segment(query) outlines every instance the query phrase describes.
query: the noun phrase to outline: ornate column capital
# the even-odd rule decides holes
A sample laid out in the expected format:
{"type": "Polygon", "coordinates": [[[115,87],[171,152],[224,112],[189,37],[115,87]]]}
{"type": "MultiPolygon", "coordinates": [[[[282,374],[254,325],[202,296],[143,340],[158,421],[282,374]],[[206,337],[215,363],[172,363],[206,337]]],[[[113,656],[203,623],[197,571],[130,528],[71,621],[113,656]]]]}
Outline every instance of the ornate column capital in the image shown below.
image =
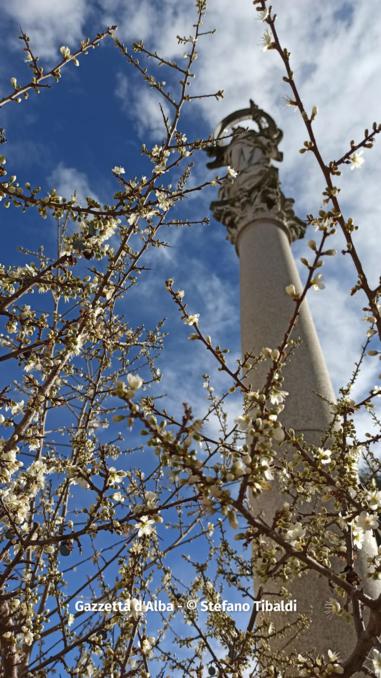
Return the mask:
{"type": "Polygon", "coordinates": [[[236,111],[223,119],[214,132],[214,143],[207,151],[208,155],[215,158],[207,166],[212,169],[226,166],[230,169],[218,192],[218,199],[210,204],[215,218],[227,227],[229,240],[235,245],[240,232],[247,224],[264,219],[278,222],[280,227],[285,229],[291,242],[304,236],[306,224],[296,216],[293,208],[294,200],[285,197],[281,189],[278,170],[272,163],[273,160],[281,161],[283,156],[278,147],[283,135],[272,118],[251,100],[250,107],[236,111]],[[240,122],[249,119],[255,122],[257,130],[236,125],[240,122]]]}

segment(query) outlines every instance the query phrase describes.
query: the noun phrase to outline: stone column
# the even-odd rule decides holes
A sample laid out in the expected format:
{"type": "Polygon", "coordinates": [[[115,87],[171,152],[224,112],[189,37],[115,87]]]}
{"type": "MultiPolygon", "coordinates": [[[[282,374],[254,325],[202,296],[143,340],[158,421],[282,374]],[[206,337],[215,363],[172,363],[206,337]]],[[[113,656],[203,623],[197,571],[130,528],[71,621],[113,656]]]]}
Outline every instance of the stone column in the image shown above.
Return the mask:
{"type": "MultiPolygon", "coordinates": [[[[249,354],[258,355],[264,347],[276,348],[280,345],[294,308],[294,303],[284,290],[292,283],[299,292],[302,288],[289,243],[304,235],[305,224],[293,214],[293,200],[285,198],[280,187],[277,168],[272,165],[272,160],[281,160],[283,155],[277,150],[282,134],[270,117],[251,102],[250,108],[239,111],[225,119],[216,130],[216,144],[208,153],[216,157],[209,167],[231,166],[217,199],[211,206],[215,217],[227,227],[228,238],[234,245],[240,260],[241,340],[243,357],[249,354]],[[219,140],[233,124],[249,117],[257,124],[257,130],[234,127],[228,143],[219,140]]],[[[303,434],[308,443],[318,445],[332,422],[331,404],[336,400],[308,306],[304,300],[295,333],[301,341],[284,371],[284,389],[289,393],[281,419],[283,425],[303,434]]],[[[324,606],[333,593],[326,579],[309,572],[289,585],[290,596],[297,601],[297,611],[311,618],[311,625],[295,638],[288,636],[272,642],[272,651],[327,654],[328,649],[339,652],[343,660],[353,651],[356,641],[355,631],[351,625],[339,618],[328,619],[324,606]]],[[[282,492],[274,480],[271,488],[249,501],[254,514],[263,516],[268,524],[272,524],[275,514],[290,498],[282,492]]],[[[263,387],[269,368],[268,361],[247,374],[246,379],[252,389],[259,390],[263,387]]],[[[366,572],[367,557],[377,551],[375,542],[371,537],[358,555],[360,573],[366,572]]],[[[272,613],[271,620],[277,629],[295,618],[294,613],[282,614],[272,613]]],[[[264,584],[268,599],[279,594],[281,584],[271,579],[264,584]]],[[[381,593],[380,584],[368,580],[367,593],[375,597],[381,593]]],[[[341,560],[335,563],[338,574],[344,569],[346,563],[341,560]]],[[[278,460],[287,459],[288,451],[279,450],[278,460]]],[[[256,585],[263,583],[257,578],[256,585]]]]}

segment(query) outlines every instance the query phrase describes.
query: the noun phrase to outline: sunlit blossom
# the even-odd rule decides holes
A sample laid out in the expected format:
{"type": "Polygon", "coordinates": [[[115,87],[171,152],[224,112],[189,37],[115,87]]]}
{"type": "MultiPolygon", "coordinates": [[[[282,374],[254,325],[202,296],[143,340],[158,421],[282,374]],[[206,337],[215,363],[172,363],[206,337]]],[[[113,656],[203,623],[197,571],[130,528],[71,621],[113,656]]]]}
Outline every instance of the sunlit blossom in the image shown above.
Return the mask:
{"type": "Polygon", "coordinates": [[[200,315],[196,313],[197,314],[192,314],[188,316],[184,319],[184,322],[185,324],[190,326],[198,324],[200,315]]]}
{"type": "Polygon", "coordinates": [[[332,453],[333,452],[329,449],[318,448],[316,452],[316,455],[318,460],[322,465],[326,465],[331,463],[332,453]]]}
{"type": "Polygon", "coordinates": [[[138,523],[134,526],[138,531],[137,536],[140,537],[147,536],[151,535],[154,531],[155,520],[147,516],[141,516],[138,523]]]}
{"type": "Polygon", "coordinates": [[[291,284],[285,287],[285,291],[287,295],[294,299],[298,299],[299,297],[298,292],[297,294],[296,288],[294,284],[291,284]]]}
{"type": "Polygon", "coordinates": [[[352,154],[350,160],[351,166],[351,170],[353,170],[361,167],[365,161],[366,160],[362,157],[363,151],[361,148],[360,150],[352,154]]]}
{"type": "Polygon", "coordinates": [[[69,47],[65,46],[61,46],[59,50],[64,59],[69,59],[71,56],[71,52],[69,47]]]}
{"type": "Polygon", "coordinates": [[[285,536],[286,536],[287,541],[294,545],[296,544],[304,537],[306,530],[300,522],[296,522],[292,527],[288,529],[285,536]]]}
{"type": "Polygon", "coordinates": [[[372,662],[374,671],[376,678],[381,678],[381,653],[378,649],[374,649],[372,655],[372,662]]]}
{"type": "Polygon", "coordinates": [[[227,168],[227,172],[228,176],[232,178],[236,178],[238,176],[238,172],[234,169],[232,167],[228,166],[227,168]]]}
{"type": "Polygon", "coordinates": [[[325,285],[322,274],[318,274],[318,275],[311,279],[311,287],[315,290],[320,290],[325,288],[325,285]]]}
{"type": "Polygon", "coordinates": [[[263,51],[266,51],[272,48],[273,44],[273,40],[272,36],[269,31],[265,31],[265,32],[262,38],[263,44],[263,51]]]}
{"type": "Polygon", "coordinates": [[[125,168],[122,166],[114,166],[112,170],[114,174],[120,176],[125,174],[125,168]]]}
{"type": "Polygon", "coordinates": [[[143,384],[143,379],[137,374],[133,374],[129,373],[127,376],[127,380],[129,387],[133,390],[137,390],[141,388],[143,384]]]}
{"type": "Polygon", "coordinates": [[[370,514],[364,511],[356,518],[356,526],[365,531],[369,531],[378,527],[379,522],[377,514],[370,514]]]}

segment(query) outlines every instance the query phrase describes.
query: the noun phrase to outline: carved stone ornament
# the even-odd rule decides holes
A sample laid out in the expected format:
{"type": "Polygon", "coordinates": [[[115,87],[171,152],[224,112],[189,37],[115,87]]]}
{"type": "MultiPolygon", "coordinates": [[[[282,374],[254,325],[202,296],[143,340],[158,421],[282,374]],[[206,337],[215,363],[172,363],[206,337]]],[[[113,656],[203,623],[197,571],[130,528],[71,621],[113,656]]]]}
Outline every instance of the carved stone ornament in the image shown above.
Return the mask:
{"type": "Polygon", "coordinates": [[[305,223],[296,216],[293,207],[294,199],[286,198],[281,190],[277,167],[272,165],[273,160],[281,161],[284,155],[277,149],[283,134],[270,116],[250,101],[250,107],[235,112],[223,119],[216,129],[214,135],[214,144],[207,150],[207,154],[215,159],[206,166],[212,169],[226,166],[230,169],[218,193],[218,200],[212,202],[211,207],[215,218],[227,227],[229,240],[236,245],[239,230],[254,219],[267,219],[276,220],[287,232],[290,242],[303,237],[306,227],[305,223]],[[249,119],[255,122],[258,130],[235,125],[240,122],[249,119]]]}

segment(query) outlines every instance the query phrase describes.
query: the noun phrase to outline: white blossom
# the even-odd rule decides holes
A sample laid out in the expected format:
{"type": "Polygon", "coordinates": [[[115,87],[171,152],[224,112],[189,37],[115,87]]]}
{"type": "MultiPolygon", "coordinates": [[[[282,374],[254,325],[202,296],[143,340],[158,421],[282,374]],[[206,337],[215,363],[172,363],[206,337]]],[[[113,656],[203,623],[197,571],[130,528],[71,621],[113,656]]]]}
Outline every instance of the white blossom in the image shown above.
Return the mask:
{"type": "Polygon", "coordinates": [[[135,529],[139,529],[138,530],[137,536],[140,537],[144,536],[148,536],[154,532],[154,527],[155,521],[148,516],[143,516],[139,517],[139,522],[135,525],[135,529]]]}
{"type": "Polygon", "coordinates": [[[285,287],[285,291],[287,295],[294,299],[298,299],[299,297],[298,292],[297,294],[296,288],[294,284],[291,284],[285,287]]]}
{"type": "Polygon", "coordinates": [[[353,543],[358,549],[362,549],[363,542],[365,537],[365,533],[363,529],[355,524],[352,527],[352,537],[353,543]]]}
{"type": "Polygon", "coordinates": [[[151,152],[151,156],[154,158],[159,158],[161,155],[164,147],[156,145],[152,148],[151,152]]]}
{"type": "Polygon", "coordinates": [[[311,285],[314,290],[318,290],[326,288],[325,287],[325,283],[324,283],[322,274],[318,274],[318,275],[314,277],[311,281],[311,285]]]}
{"type": "Polygon", "coordinates": [[[13,404],[10,409],[12,415],[16,415],[22,412],[24,407],[24,400],[19,401],[21,402],[15,403],[13,404]]]}
{"type": "Polygon", "coordinates": [[[340,657],[338,653],[328,649],[327,654],[328,658],[330,662],[338,662],[340,661],[340,657]]]}
{"type": "Polygon", "coordinates": [[[270,12],[268,8],[265,9],[257,12],[257,17],[262,21],[266,21],[266,19],[270,16],[270,12]]]}
{"type": "MultiPolygon", "coordinates": [[[[24,641],[27,646],[31,646],[33,644],[34,636],[31,630],[30,629],[26,629],[24,632],[24,641]]],[[[24,631],[24,626],[23,629],[24,631]]]]}
{"type": "Polygon", "coordinates": [[[300,522],[296,522],[292,527],[288,529],[285,536],[286,536],[287,541],[288,541],[293,545],[297,544],[298,541],[304,537],[306,531],[302,524],[300,522]]]}
{"type": "Polygon", "coordinates": [[[125,174],[125,168],[122,166],[114,166],[112,170],[114,174],[120,176],[125,174]]]}
{"type": "Polygon", "coordinates": [[[263,51],[266,51],[272,48],[273,44],[272,36],[269,31],[266,31],[263,36],[262,41],[263,39],[263,51]]]}
{"type": "Polygon", "coordinates": [[[138,216],[137,214],[133,214],[129,216],[127,220],[129,224],[129,225],[133,226],[136,222],[138,218],[138,216]]]}
{"type": "Polygon", "coordinates": [[[69,47],[65,46],[61,46],[59,51],[65,60],[69,59],[71,56],[71,52],[69,47]]]}
{"type": "Polygon", "coordinates": [[[151,651],[154,643],[155,643],[155,638],[153,637],[148,637],[150,638],[145,638],[142,640],[141,647],[142,652],[144,655],[148,655],[151,651]]]}
{"type": "Polygon", "coordinates": [[[80,355],[84,342],[84,337],[80,335],[76,337],[75,337],[70,346],[71,349],[75,355],[80,355]]]}
{"type": "Polygon", "coordinates": [[[378,649],[373,649],[373,653],[372,662],[374,671],[376,678],[381,678],[381,653],[378,649]]]}
{"type": "Polygon", "coordinates": [[[129,373],[127,376],[127,381],[130,388],[135,391],[141,388],[143,384],[143,379],[138,375],[129,373]]]}
{"type": "Polygon", "coordinates": [[[379,490],[371,490],[373,491],[367,493],[366,499],[369,507],[372,511],[378,511],[381,507],[381,491],[379,490]]]}
{"type": "Polygon", "coordinates": [[[145,502],[145,506],[150,509],[154,508],[156,505],[157,499],[157,495],[155,492],[151,491],[146,491],[144,494],[145,502]]]}
{"type": "Polygon", "coordinates": [[[362,166],[365,160],[362,156],[363,152],[362,148],[360,150],[352,154],[350,159],[351,165],[351,170],[353,170],[362,166]]]}
{"type": "Polygon", "coordinates": [[[109,474],[108,481],[109,479],[109,484],[117,484],[121,483],[126,476],[127,474],[126,472],[122,470],[118,470],[114,467],[113,466],[109,468],[109,474]]]}
{"type": "Polygon", "coordinates": [[[288,393],[289,392],[278,389],[274,389],[270,392],[269,397],[269,399],[271,404],[276,405],[282,404],[285,399],[288,395],[288,393]]]}
{"type": "Polygon", "coordinates": [[[133,599],[129,599],[131,614],[132,612],[132,616],[136,618],[142,615],[142,607],[145,609],[144,605],[142,606],[140,601],[135,598],[131,598],[133,599]]]}
{"type": "Polygon", "coordinates": [[[127,376],[127,384],[121,381],[117,382],[114,390],[114,394],[122,398],[131,398],[135,395],[136,391],[142,387],[143,383],[143,379],[138,375],[129,373],[127,376]]]}
{"type": "Polygon", "coordinates": [[[374,514],[370,514],[364,511],[356,518],[356,526],[365,531],[369,531],[378,527],[378,516],[374,514]]]}
{"type": "Polygon", "coordinates": [[[269,481],[273,479],[273,474],[268,460],[266,459],[261,459],[260,463],[260,467],[264,477],[267,481],[269,481]]]}
{"type": "Polygon", "coordinates": [[[322,465],[326,465],[330,463],[331,463],[332,457],[332,451],[329,449],[318,448],[316,452],[316,455],[318,460],[322,465]]]}
{"type": "Polygon", "coordinates": [[[192,314],[185,318],[184,321],[185,324],[190,326],[198,324],[199,320],[199,314],[192,314]]]}

